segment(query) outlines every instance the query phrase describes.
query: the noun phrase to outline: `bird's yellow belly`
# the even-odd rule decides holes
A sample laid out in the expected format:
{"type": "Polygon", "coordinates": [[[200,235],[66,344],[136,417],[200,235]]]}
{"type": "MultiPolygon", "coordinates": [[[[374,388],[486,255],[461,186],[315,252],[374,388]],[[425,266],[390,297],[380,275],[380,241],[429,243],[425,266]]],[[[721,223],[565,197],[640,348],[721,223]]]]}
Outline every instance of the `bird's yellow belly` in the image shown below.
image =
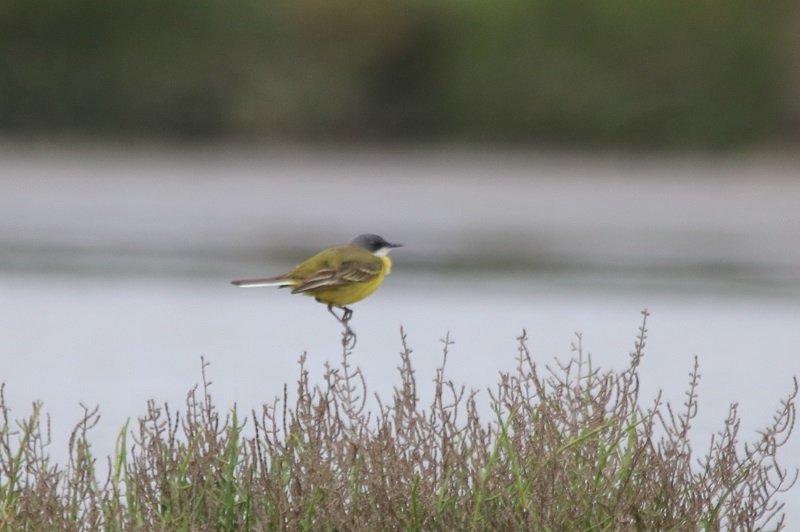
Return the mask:
{"type": "Polygon", "coordinates": [[[381,284],[384,278],[384,274],[380,274],[373,279],[364,282],[356,283],[352,283],[348,285],[332,288],[321,289],[317,291],[312,290],[306,293],[323,303],[330,304],[341,307],[357,302],[371,295],[381,284]]]}

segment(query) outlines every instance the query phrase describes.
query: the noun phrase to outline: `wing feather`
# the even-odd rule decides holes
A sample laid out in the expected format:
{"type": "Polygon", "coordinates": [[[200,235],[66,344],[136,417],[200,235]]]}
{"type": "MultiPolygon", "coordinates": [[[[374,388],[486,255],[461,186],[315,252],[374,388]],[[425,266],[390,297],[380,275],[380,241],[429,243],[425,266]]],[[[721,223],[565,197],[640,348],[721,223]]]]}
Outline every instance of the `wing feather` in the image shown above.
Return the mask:
{"type": "Polygon", "coordinates": [[[357,282],[364,282],[372,279],[379,275],[381,270],[381,263],[368,264],[361,262],[344,262],[339,269],[329,268],[324,268],[315,272],[304,280],[304,281],[293,288],[292,293],[301,293],[319,289],[334,288],[357,282]]]}

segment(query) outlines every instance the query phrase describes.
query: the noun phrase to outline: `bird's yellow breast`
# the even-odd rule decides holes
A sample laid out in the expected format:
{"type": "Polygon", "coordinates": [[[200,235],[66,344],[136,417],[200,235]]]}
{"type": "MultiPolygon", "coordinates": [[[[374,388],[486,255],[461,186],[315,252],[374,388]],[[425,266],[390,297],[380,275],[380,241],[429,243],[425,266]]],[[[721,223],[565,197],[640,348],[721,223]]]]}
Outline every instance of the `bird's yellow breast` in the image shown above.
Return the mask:
{"type": "Polygon", "coordinates": [[[392,262],[387,254],[386,256],[384,256],[380,257],[384,265],[384,273],[383,271],[384,276],[390,274],[391,272],[392,262]]]}

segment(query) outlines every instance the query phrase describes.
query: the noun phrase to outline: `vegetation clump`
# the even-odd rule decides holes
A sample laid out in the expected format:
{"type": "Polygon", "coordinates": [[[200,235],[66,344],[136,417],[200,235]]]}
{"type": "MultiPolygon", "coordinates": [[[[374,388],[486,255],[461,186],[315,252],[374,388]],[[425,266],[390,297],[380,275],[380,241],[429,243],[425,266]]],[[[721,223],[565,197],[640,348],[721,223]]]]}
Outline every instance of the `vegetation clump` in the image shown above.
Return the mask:
{"type": "Polygon", "coordinates": [[[410,350],[403,332],[398,384],[388,402],[376,397],[376,407],[368,408],[366,381],[345,347],[340,365],[327,365],[321,385],[312,385],[302,356],[296,398],[291,404],[286,386],[282,397],[243,417],[236,407],[222,415],[213,402],[203,362],[203,385],[188,392],[184,413],[151,402],[136,426],[121,430],[115,453],[105,464],[92,454],[87,435],[99,418],[97,411],[88,409],[70,437],[68,464],[52,464],[47,453],[47,424],[38,403],[28,418],[13,422],[0,392],[0,530],[540,530],[747,530],[784,527],[783,505],[777,498],[793,486],[798,475],[779,466],[776,455],[793,431],[798,385],[780,404],[773,419],[751,442],[741,445],[736,404],[705,450],[697,454],[690,444],[690,428],[698,407],[698,364],[691,370],[684,404],[678,409],[663,401],[660,394],[647,404],[640,399],[638,370],[643,357],[647,332],[645,314],[627,369],[617,372],[595,368],[577,336],[570,361],[543,367],[535,363],[527,347],[525,332],[520,336],[516,369],[502,374],[488,395],[493,418],[481,417],[477,394],[445,378],[450,339],[445,337],[442,362],[435,376],[432,403],[420,405],[410,350]]]}

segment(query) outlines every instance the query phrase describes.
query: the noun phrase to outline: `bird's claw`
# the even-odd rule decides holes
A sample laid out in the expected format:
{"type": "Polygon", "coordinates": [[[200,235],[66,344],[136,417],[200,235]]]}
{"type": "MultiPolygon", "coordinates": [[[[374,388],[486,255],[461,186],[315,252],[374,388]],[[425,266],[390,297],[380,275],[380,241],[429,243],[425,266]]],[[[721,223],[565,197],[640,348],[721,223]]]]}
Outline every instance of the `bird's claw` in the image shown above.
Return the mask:
{"type": "Polygon", "coordinates": [[[357,340],[357,334],[349,327],[349,322],[353,315],[353,311],[346,307],[342,307],[343,311],[343,315],[340,317],[334,312],[332,304],[327,306],[329,311],[345,329],[342,335],[342,344],[345,349],[352,349],[355,347],[357,340]]]}

